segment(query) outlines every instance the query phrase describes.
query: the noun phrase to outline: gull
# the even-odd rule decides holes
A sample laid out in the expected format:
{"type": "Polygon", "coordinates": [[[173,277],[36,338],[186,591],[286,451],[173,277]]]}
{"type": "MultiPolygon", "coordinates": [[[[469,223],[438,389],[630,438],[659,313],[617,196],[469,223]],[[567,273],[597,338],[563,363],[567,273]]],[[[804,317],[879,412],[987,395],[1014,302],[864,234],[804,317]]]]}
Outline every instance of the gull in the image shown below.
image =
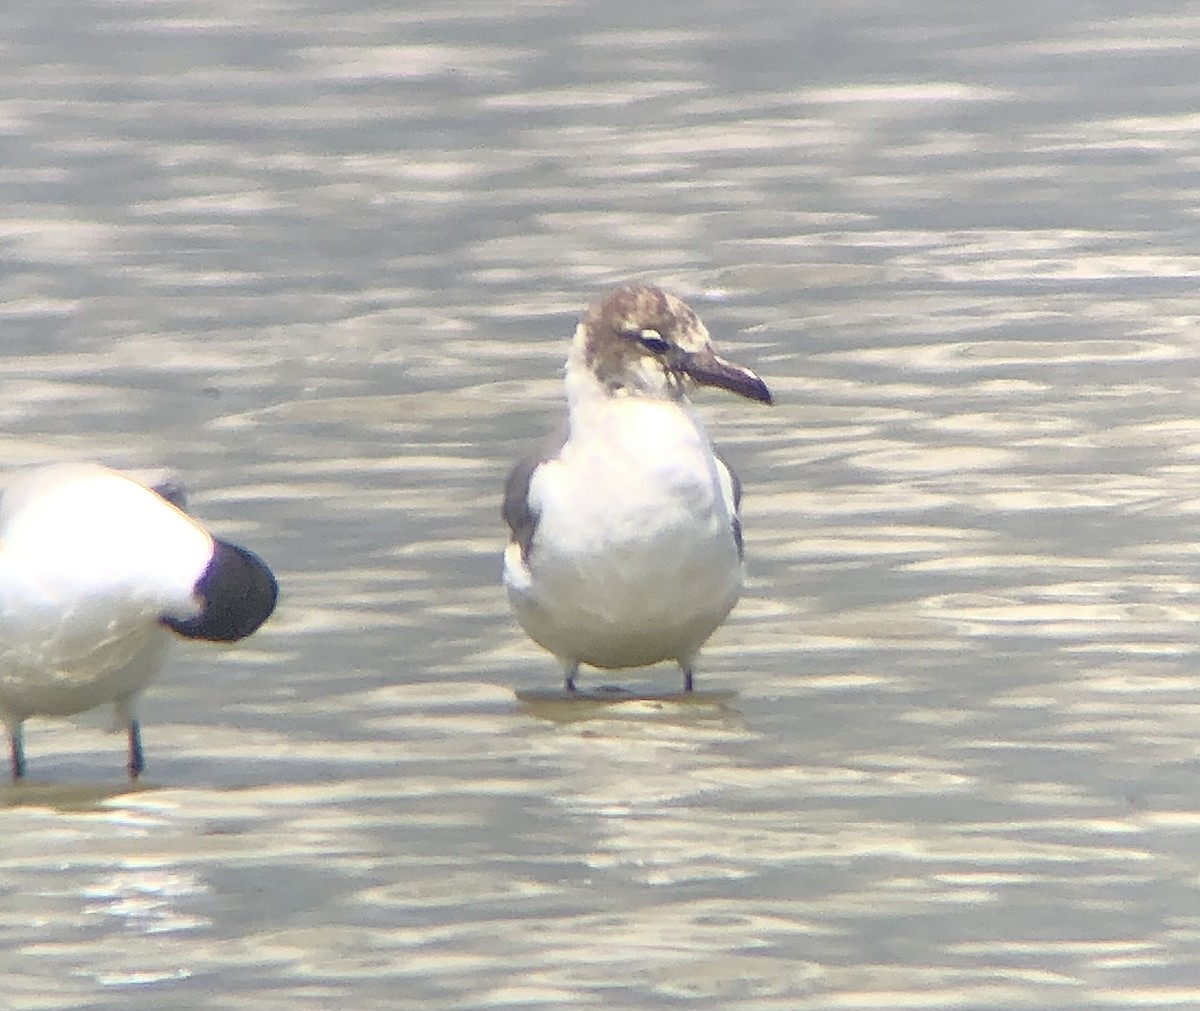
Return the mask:
{"type": "Polygon", "coordinates": [[[568,423],[566,436],[549,451],[528,456],[513,467],[507,479],[502,512],[512,534],[504,555],[503,580],[513,612],[526,633],[561,662],[566,690],[574,693],[580,664],[613,670],[673,660],[683,672],[683,690],[690,693],[699,650],[736,604],[744,577],[739,482],[715,451],[686,394],[694,385],[715,387],[770,405],[771,392],[753,371],[717,357],[704,324],[684,302],[654,286],[636,284],[616,289],[584,313],[570,346],[565,371],[568,423]]]}
{"type": "Polygon", "coordinates": [[[11,775],[18,780],[26,773],[22,723],[33,716],[67,716],[109,703],[128,736],[128,773],[135,780],[145,767],[136,707],[141,694],[163,664],[172,635],[218,642],[236,641],[254,632],[274,610],[278,586],[270,569],[251,551],[213,537],[184,511],[184,491],[172,480],[152,489],[128,476],[93,463],[67,463],[31,469],[14,478],[0,498],[0,716],[9,732],[11,775]]]}

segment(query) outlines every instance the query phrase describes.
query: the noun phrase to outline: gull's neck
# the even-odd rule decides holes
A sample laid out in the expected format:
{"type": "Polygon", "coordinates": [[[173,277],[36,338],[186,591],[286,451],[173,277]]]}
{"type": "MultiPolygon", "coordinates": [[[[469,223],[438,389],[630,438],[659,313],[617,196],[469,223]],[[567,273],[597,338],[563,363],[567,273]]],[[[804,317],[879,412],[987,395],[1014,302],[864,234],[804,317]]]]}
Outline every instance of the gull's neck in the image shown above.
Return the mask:
{"type": "Polygon", "coordinates": [[[706,446],[708,439],[703,425],[681,387],[669,381],[659,366],[647,359],[645,367],[601,380],[587,363],[585,341],[579,334],[572,343],[565,368],[564,385],[568,403],[568,438],[571,443],[609,443],[614,440],[644,446],[659,442],[664,438],[681,438],[689,442],[697,438],[706,446]]]}

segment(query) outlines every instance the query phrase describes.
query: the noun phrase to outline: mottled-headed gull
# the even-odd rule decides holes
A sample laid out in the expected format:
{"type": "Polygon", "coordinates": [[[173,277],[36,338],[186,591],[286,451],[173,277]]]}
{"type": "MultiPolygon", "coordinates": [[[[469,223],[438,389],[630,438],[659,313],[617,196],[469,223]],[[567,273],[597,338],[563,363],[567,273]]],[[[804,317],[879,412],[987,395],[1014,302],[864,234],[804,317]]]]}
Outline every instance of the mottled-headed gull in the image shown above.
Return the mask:
{"type": "Polygon", "coordinates": [[[254,632],[274,610],[278,586],[269,568],[250,551],[214,538],[182,509],[181,487],[173,484],[155,491],[118,472],[93,464],[60,464],[29,470],[10,482],[0,499],[0,713],[9,734],[12,777],[19,778],[26,772],[21,725],[31,716],[66,716],[111,703],[119,723],[128,729],[128,774],[136,778],[145,767],[135,706],[141,693],[162,665],[171,634],[220,642],[236,641],[254,632]]]}
{"type": "Polygon", "coordinates": [[[717,387],[769,405],[772,394],[755,372],[717,357],[704,324],[686,304],[655,286],[631,285],[616,290],[590,308],[577,327],[565,365],[568,434],[553,452],[533,455],[516,464],[508,477],[503,512],[512,536],[504,555],[504,582],[512,609],[527,634],[561,661],[566,689],[574,692],[579,665],[624,669],[673,659],[682,669],[685,691],[692,691],[694,665],[700,649],[737,602],[743,577],[739,482],[717,455],[685,392],[694,385],[717,387]]]}

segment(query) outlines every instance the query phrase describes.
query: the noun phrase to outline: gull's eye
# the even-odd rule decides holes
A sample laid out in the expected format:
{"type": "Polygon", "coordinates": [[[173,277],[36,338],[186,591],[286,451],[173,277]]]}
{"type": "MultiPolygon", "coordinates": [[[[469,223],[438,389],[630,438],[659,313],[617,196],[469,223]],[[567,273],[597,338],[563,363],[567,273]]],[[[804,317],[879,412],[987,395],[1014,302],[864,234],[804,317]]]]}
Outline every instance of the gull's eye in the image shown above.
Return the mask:
{"type": "Polygon", "coordinates": [[[632,328],[618,331],[619,335],[624,338],[642,345],[646,350],[656,355],[665,355],[671,350],[672,346],[669,342],[661,337],[658,331],[649,328],[645,329],[632,328]]]}
{"type": "Polygon", "coordinates": [[[671,345],[665,340],[654,330],[647,329],[640,332],[637,337],[638,341],[651,353],[661,355],[667,353],[670,349],[671,345]]]}

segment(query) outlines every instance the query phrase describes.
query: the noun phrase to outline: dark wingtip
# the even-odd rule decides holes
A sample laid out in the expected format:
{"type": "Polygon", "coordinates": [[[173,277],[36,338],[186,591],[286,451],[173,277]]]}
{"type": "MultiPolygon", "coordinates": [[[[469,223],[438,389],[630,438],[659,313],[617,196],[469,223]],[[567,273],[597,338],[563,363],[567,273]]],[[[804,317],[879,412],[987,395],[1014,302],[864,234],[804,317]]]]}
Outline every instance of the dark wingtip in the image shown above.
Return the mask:
{"type": "Polygon", "coordinates": [[[232,642],[247,637],[258,629],[273,612],[278,598],[278,583],[270,569],[257,555],[237,545],[214,539],[214,552],[207,568],[196,585],[195,591],[204,604],[200,615],[188,619],[162,618],[162,623],[184,637],[219,642],[232,642]]]}

